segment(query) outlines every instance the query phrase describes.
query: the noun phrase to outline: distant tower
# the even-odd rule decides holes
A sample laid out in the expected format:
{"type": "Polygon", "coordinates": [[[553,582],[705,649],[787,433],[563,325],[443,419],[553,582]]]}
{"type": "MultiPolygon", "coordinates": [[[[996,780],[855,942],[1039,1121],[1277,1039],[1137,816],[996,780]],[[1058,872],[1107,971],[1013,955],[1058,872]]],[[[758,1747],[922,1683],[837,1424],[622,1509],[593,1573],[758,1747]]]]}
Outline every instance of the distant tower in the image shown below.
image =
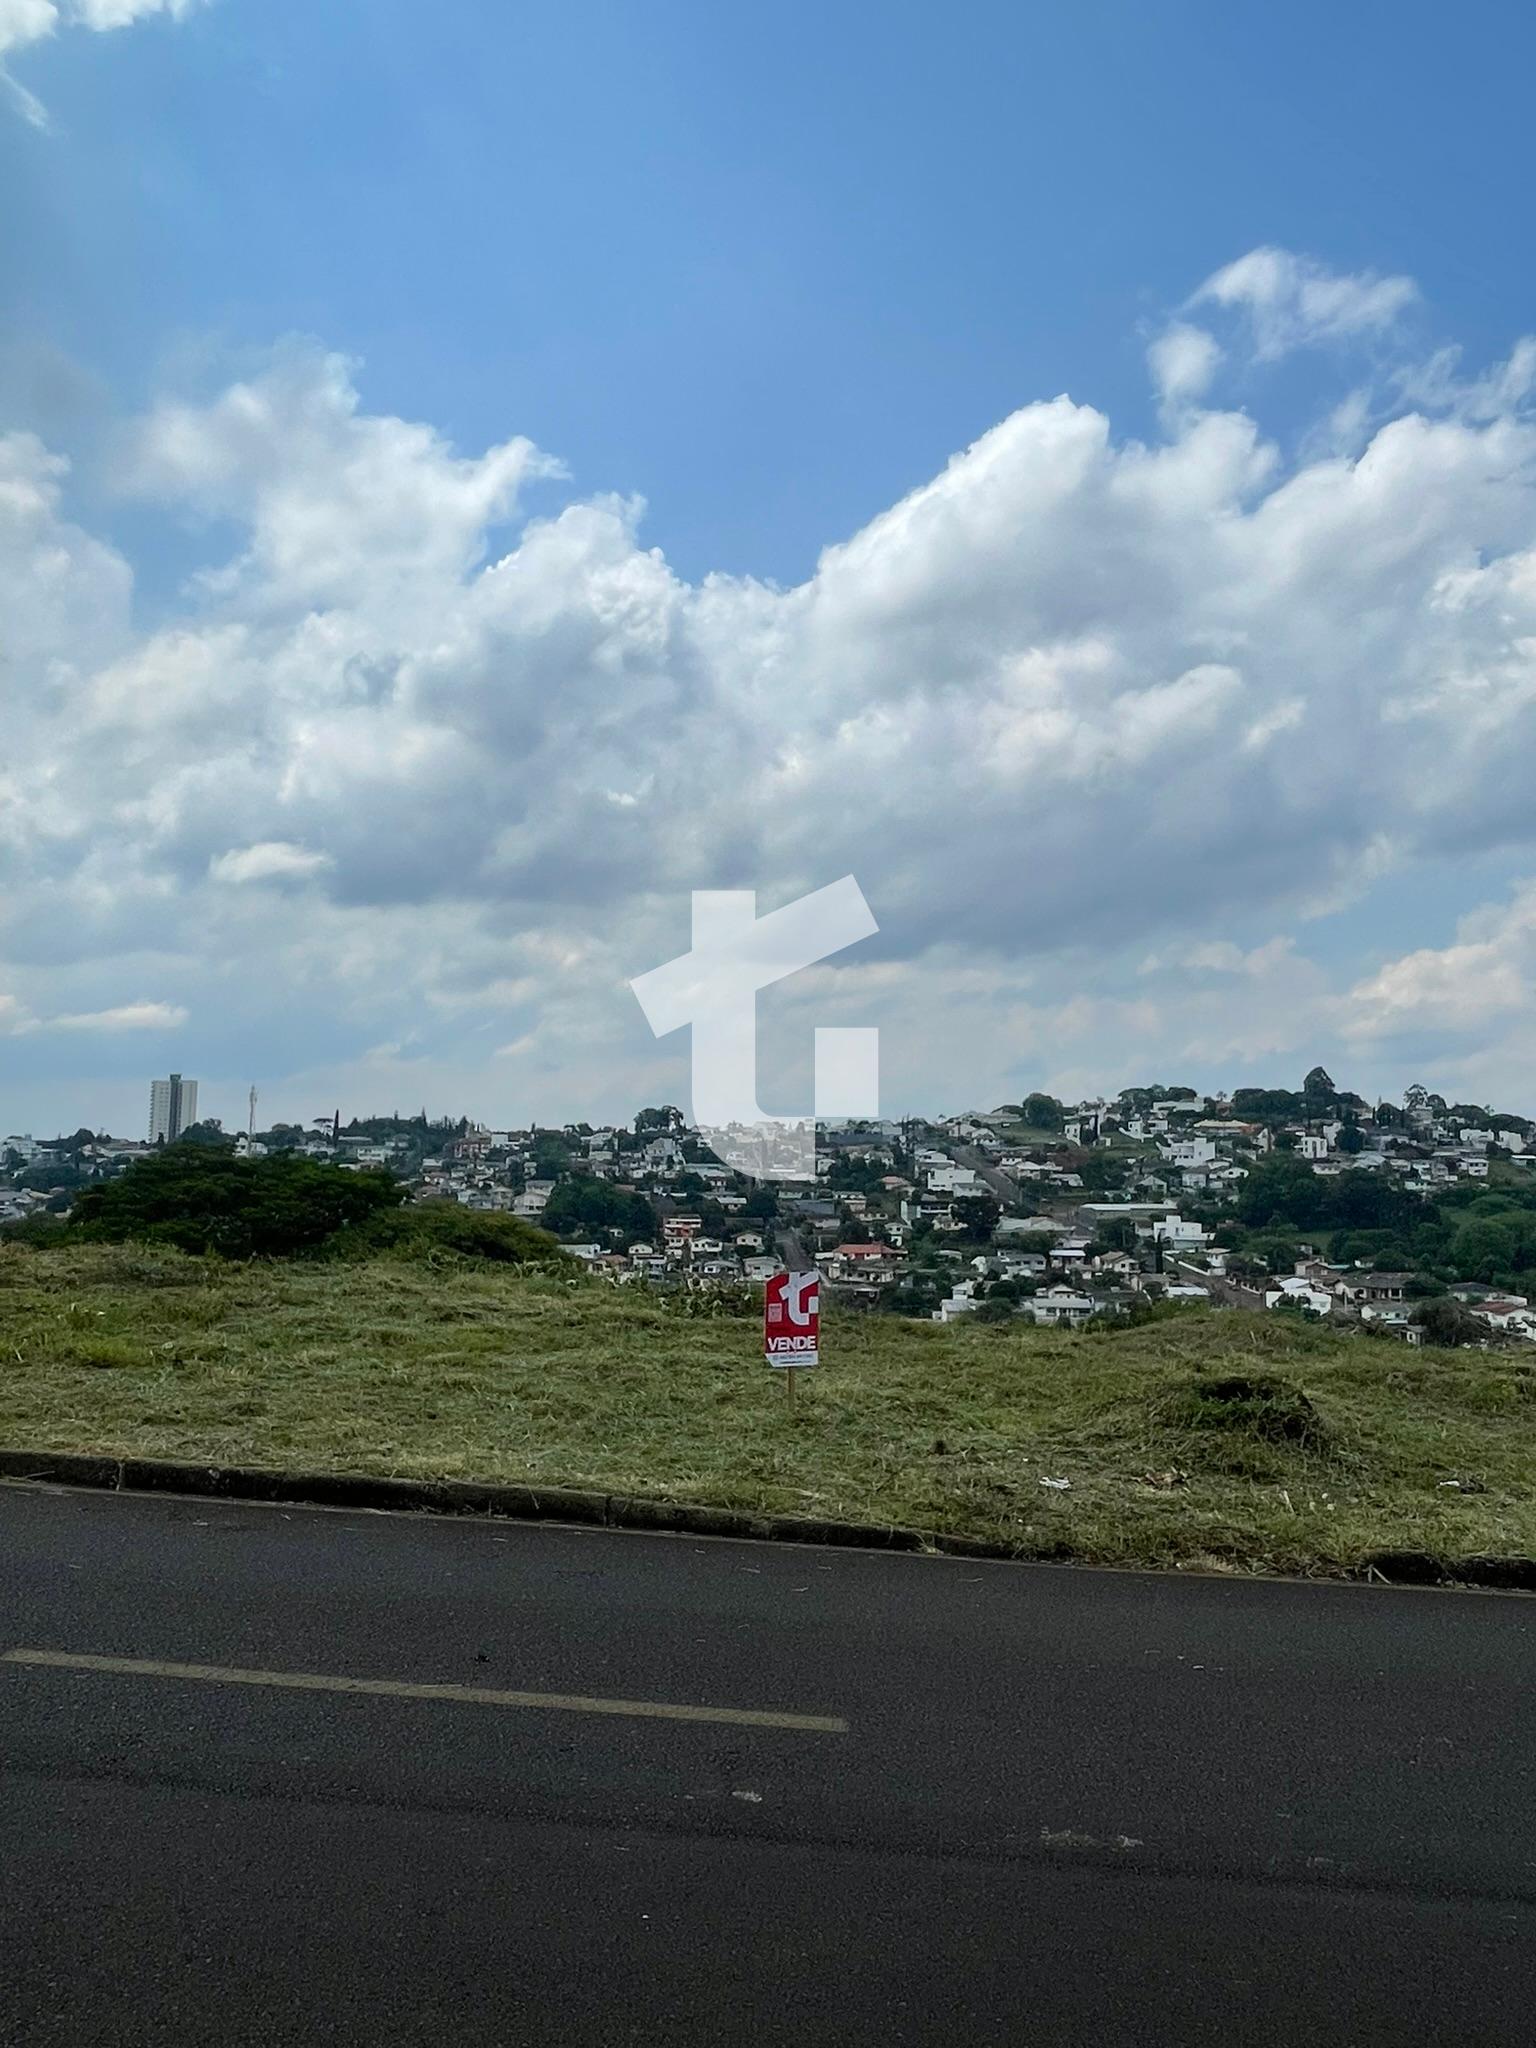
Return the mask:
{"type": "Polygon", "coordinates": [[[249,1096],[248,1139],[254,1142],[255,1116],[258,1099],[258,1092],[254,1084],[250,1087],[249,1096]]]}
{"type": "Polygon", "coordinates": [[[152,1081],[149,1138],[151,1143],[173,1144],[191,1124],[197,1123],[197,1101],[198,1085],[195,1080],[186,1080],[179,1074],[172,1074],[166,1079],[152,1081]]]}

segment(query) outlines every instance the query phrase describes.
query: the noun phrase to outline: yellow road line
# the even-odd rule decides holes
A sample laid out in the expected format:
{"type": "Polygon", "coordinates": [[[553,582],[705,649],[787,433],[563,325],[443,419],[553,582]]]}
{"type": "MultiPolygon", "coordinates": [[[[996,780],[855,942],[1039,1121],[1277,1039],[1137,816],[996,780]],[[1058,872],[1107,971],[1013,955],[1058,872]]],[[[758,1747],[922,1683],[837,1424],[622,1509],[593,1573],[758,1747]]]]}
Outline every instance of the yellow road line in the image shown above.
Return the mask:
{"type": "Polygon", "coordinates": [[[440,1701],[507,1708],[533,1708],[593,1714],[784,1729],[813,1733],[846,1734],[849,1724],[842,1718],[781,1712],[493,1689],[450,1684],[420,1683],[121,1658],[20,1648],[0,1653],[0,1663],[101,1673],[110,1675],[199,1681],[304,1691],[440,1701]]]}

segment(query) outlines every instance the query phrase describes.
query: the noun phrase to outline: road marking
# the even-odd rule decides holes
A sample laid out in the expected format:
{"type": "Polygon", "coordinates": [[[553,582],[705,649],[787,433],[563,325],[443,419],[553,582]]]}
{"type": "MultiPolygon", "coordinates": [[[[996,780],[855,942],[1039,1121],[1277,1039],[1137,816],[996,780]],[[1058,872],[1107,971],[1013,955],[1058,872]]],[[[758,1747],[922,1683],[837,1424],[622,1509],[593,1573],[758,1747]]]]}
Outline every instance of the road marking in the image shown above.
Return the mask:
{"type": "Polygon", "coordinates": [[[100,1673],[111,1675],[197,1681],[306,1691],[452,1702],[506,1708],[530,1708],[604,1715],[784,1729],[810,1733],[847,1734],[849,1724],[842,1718],[771,1711],[493,1689],[451,1684],[406,1682],[133,1659],[19,1648],[0,1653],[0,1663],[100,1673]]]}

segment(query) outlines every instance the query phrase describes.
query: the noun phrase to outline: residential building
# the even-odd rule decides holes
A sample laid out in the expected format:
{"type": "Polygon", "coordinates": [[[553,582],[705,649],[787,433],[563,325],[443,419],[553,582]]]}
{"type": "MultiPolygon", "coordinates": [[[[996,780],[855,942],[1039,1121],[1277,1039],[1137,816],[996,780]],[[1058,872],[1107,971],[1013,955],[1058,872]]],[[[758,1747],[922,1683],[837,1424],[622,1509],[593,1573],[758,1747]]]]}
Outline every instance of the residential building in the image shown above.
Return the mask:
{"type": "Polygon", "coordinates": [[[152,1144],[172,1144],[198,1120],[197,1102],[198,1083],[173,1072],[167,1079],[152,1081],[148,1141],[152,1144]]]}
{"type": "Polygon", "coordinates": [[[1049,1325],[1074,1325],[1084,1321],[1095,1312],[1098,1306],[1091,1295],[1065,1284],[1060,1284],[1041,1291],[1021,1304],[1022,1312],[1032,1316],[1037,1323],[1049,1325]]]}

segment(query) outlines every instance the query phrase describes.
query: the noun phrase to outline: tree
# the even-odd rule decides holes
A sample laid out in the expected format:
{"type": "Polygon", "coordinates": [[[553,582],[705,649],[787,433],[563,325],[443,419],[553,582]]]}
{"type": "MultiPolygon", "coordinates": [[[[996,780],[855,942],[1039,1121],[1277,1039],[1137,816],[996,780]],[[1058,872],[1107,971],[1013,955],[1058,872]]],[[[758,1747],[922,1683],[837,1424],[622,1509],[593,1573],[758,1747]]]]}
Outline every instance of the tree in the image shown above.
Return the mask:
{"type": "Polygon", "coordinates": [[[199,1146],[222,1150],[233,1151],[236,1140],[224,1133],[220,1119],[205,1119],[186,1128],[175,1142],[182,1145],[199,1146]]]}
{"type": "Polygon", "coordinates": [[[952,1211],[957,1222],[961,1224],[966,1239],[969,1243],[980,1244],[990,1243],[1001,1214],[1000,1204],[990,1196],[957,1196],[952,1204],[952,1211]]]}
{"type": "Polygon", "coordinates": [[[1489,1119],[1487,1110],[1480,1106],[1467,1103],[1457,1103],[1450,1106],[1447,1115],[1452,1122],[1464,1127],[1481,1128],[1488,1124],[1489,1119]]]}
{"type": "Polygon", "coordinates": [[[1409,1319],[1423,1330],[1425,1343],[1438,1347],[1449,1348],[1487,1342],[1492,1334],[1491,1327],[1485,1319],[1473,1313],[1452,1296],[1423,1301],[1409,1319]]]}
{"type": "Polygon", "coordinates": [[[1251,1261],[1260,1262],[1270,1273],[1283,1274],[1293,1271],[1297,1261],[1297,1238],[1283,1231],[1269,1231],[1252,1236],[1244,1248],[1251,1261]]]}
{"type": "Polygon", "coordinates": [[[1133,1251],[1137,1244],[1136,1225],[1132,1219],[1125,1217],[1113,1217],[1101,1224],[1098,1233],[1098,1241],[1104,1249],[1111,1251],[1133,1251]]]}
{"type": "Polygon", "coordinates": [[[636,1134],[641,1136],[670,1135],[684,1129],[685,1119],[680,1109],[671,1105],[643,1108],[635,1115],[634,1126],[636,1134]]]}
{"type": "Polygon", "coordinates": [[[1242,1121],[1276,1123],[1295,1119],[1304,1114],[1304,1097],[1287,1090],[1252,1088],[1240,1088],[1234,1092],[1232,1103],[1234,1115],[1242,1121]]]}
{"type": "Polygon", "coordinates": [[[973,1313],[975,1321],[986,1324],[994,1324],[1008,1322],[1014,1319],[1015,1309],[1011,1300],[993,1295],[982,1301],[973,1313]]]}
{"type": "Polygon", "coordinates": [[[58,1189],[70,1190],[82,1187],[87,1182],[87,1174],[77,1165],[61,1159],[55,1163],[34,1165],[23,1169],[14,1176],[16,1186],[20,1189],[46,1194],[58,1189]]]}
{"type": "Polygon", "coordinates": [[[332,1248],[340,1254],[367,1256],[382,1254],[440,1264],[444,1253],[462,1258],[517,1265],[538,1265],[575,1270],[574,1263],[547,1232],[521,1218],[503,1213],[472,1211],[453,1201],[437,1200],[379,1212],[333,1241],[332,1248]]]}
{"type": "Polygon", "coordinates": [[[1457,1228],[1447,1255],[1459,1277],[1487,1284],[1511,1284],[1536,1263],[1536,1217],[1523,1210],[1501,1215],[1475,1216],[1457,1228]]]}
{"type": "Polygon", "coordinates": [[[1338,1148],[1340,1152],[1350,1156],[1358,1155],[1364,1149],[1364,1138],[1358,1127],[1351,1123],[1346,1123],[1338,1136],[1338,1148]]]}
{"type": "Polygon", "coordinates": [[[656,1225],[651,1205],[643,1196],[619,1189],[610,1182],[587,1174],[562,1179],[551,1192],[541,1218],[544,1228],[559,1235],[595,1230],[615,1230],[632,1240],[651,1239],[656,1225]]]}
{"type": "Polygon", "coordinates": [[[1254,1164],[1240,1186],[1236,1205],[1239,1219],[1247,1225],[1292,1224],[1301,1229],[1320,1227],[1324,1217],[1323,1186],[1308,1163],[1291,1153],[1274,1152],[1254,1164]]]}
{"type": "Polygon", "coordinates": [[[86,1188],[74,1205],[71,1225],[83,1238],[170,1243],[192,1253],[215,1253],[225,1257],[284,1256],[318,1251],[336,1234],[404,1201],[405,1188],[385,1173],[351,1171],[285,1155],[247,1161],[205,1145],[177,1143],[135,1162],[118,1179],[86,1188]]]}
{"type": "Polygon", "coordinates": [[[1317,1119],[1335,1113],[1339,1106],[1338,1092],[1330,1075],[1319,1065],[1310,1070],[1304,1079],[1302,1089],[1303,1114],[1310,1119],[1317,1119]]]}
{"type": "Polygon", "coordinates": [[[1086,1191],[1100,1193],[1114,1192],[1123,1186],[1129,1174],[1129,1168],[1125,1160],[1102,1150],[1078,1154],[1072,1162],[1072,1169],[1078,1173],[1086,1191]]]}
{"type": "Polygon", "coordinates": [[[1060,1132],[1065,1126],[1065,1109],[1061,1102],[1052,1096],[1036,1092],[1027,1096],[1021,1106],[1024,1122],[1032,1128],[1060,1132]]]}

